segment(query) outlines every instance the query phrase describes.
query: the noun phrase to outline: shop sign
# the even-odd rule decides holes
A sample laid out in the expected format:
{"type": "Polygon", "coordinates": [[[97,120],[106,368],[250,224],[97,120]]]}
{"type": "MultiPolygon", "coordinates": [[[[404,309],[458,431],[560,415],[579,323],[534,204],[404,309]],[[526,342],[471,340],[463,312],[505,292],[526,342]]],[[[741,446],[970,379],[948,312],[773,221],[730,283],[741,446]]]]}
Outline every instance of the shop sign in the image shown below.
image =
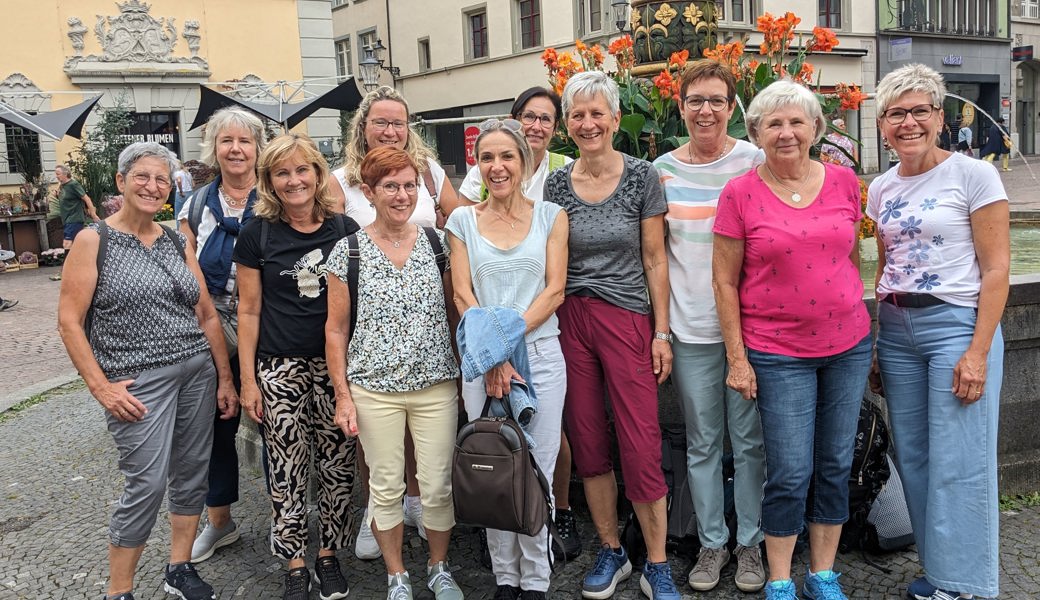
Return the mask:
{"type": "Polygon", "coordinates": [[[959,55],[950,54],[942,58],[943,65],[952,66],[961,66],[963,63],[963,56],[959,55]]]}
{"type": "Polygon", "coordinates": [[[1018,62],[1025,61],[1033,59],[1033,48],[1032,44],[1027,46],[1012,47],[1012,62],[1018,62]]]}
{"type": "Polygon", "coordinates": [[[464,125],[464,142],[467,165],[472,166],[476,165],[476,158],[474,154],[476,140],[480,132],[479,128],[479,124],[471,123],[464,125]]]}
{"type": "Polygon", "coordinates": [[[907,38],[897,38],[889,40],[889,60],[893,62],[895,61],[912,60],[912,38],[907,38]]]}

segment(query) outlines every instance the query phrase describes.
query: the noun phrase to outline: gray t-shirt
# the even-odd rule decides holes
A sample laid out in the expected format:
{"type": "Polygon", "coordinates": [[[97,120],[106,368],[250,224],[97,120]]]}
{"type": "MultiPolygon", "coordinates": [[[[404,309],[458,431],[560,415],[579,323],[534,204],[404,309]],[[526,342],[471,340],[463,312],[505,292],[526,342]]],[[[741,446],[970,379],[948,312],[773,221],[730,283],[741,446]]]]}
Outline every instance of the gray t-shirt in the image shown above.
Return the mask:
{"type": "Polygon", "coordinates": [[[577,196],[571,184],[572,163],[551,173],[547,179],[543,199],[562,206],[570,218],[569,258],[566,294],[597,297],[622,308],[642,314],[649,314],[650,308],[642,260],[641,221],[666,212],[667,208],[657,172],[649,162],[625,155],[623,172],[617,188],[603,202],[593,203],[586,202],[577,196]]]}

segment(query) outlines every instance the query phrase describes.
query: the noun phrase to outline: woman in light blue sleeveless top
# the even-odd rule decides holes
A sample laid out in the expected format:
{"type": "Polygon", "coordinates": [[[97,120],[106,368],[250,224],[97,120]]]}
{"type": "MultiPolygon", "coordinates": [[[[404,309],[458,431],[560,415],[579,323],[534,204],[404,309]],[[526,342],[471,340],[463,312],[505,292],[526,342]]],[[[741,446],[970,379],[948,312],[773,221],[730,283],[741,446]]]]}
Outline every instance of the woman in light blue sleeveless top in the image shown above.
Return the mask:
{"type": "MultiPolygon", "coordinates": [[[[490,193],[487,201],[476,206],[461,207],[453,211],[446,226],[451,252],[451,272],[459,314],[470,308],[495,306],[512,308],[522,315],[526,326],[525,339],[530,368],[528,383],[537,398],[537,412],[526,429],[534,442],[531,454],[551,482],[559,450],[563,406],[566,389],[566,370],[558,339],[559,331],[555,310],[563,301],[566,276],[568,224],[567,215],[557,204],[533,201],[523,195],[521,186],[533,167],[530,148],[521,134],[519,121],[491,119],[482,124],[475,151],[484,184],[490,193]]],[[[543,597],[549,588],[550,562],[546,531],[533,536],[489,529],[486,533],[498,590],[514,598],[526,591],[525,597],[543,597]]],[[[509,389],[511,380],[523,380],[508,360],[471,382],[463,382],[463,397],[470,420],[480,416],[486,396],[502,397],[509,389]]]]}

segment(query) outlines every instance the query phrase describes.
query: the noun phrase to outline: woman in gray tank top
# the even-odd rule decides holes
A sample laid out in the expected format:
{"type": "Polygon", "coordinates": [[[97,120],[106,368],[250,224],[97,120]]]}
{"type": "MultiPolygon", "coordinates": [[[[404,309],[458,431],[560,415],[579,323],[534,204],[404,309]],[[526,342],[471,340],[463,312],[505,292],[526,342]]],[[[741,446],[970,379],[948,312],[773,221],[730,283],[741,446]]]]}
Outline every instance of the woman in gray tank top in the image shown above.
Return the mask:
{"type": "MultiPolygon", "coordinates": [[[[490,191],[488,200],[476,206],[459,207],[450,216],[446,226],[449,236],[454,294],[460,314],[471,308],[496,306],[514,309],[521,314],[526,326],[525,339],[530,368],[527,378],[537,400],[537,412],[525,430],[534,440],[532,455],[551,482],[559,450],[563,406],[566,389],[566,370],[558,338],[559,332],[555,311],[563,300],[567,266],[568,217],[559,205],[533,201],[522,194],[522,185],[533,167],[530,147],[520,132],[521,124],[514,120],[489,119],[482,124],[475,151],[484,186],[490,191]]],[[[487,530],[497,587],[495,597],[544,598],[549,588],[549,548],[544,530],[534,537],[505,531],[487,530]]],[[[512,381],[524,379],[507,360],[475,380],[463,383],[463,395],[469,419],[479,418],[486,396],[502,397],[508,393],[512,381]]]]}

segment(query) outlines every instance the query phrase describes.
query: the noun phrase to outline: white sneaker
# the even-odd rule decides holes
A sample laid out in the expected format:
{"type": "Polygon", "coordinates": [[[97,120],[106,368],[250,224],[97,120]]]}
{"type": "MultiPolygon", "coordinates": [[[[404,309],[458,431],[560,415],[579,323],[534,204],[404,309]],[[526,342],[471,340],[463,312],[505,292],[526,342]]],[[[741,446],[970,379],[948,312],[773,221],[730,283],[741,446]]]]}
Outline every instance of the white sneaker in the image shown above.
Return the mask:
{"type": "Polygon", "coordinates": [[[404,525],[416,528],[420,537],[426,541],[427,535],[422,520],[422,515],[423,511],[421,503],[420,497],[416,496],[406,496],[404,500],[404,525]]]}
{"type": "Polygon", "coordinates": [[[375,538],[371,528],[371,522],[366,508],[363,514],[362,522],[356,539],[355,552],[356,557],[362,560],[373,560],[381,557],[382,553],[375,538]]]}

